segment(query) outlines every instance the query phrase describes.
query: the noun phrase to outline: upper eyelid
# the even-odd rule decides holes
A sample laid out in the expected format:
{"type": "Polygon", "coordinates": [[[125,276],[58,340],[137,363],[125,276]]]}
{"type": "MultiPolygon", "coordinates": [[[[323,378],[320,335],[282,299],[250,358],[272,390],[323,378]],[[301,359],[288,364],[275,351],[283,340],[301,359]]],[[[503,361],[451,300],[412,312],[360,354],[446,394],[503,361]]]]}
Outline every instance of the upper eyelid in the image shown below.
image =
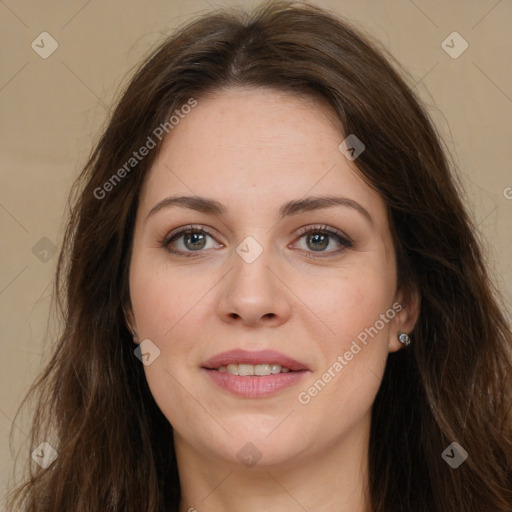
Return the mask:
{"type": "MultiPolygon", "coordinates": [[[[187,231],[203,231],[213,236],[212,231],[216,232],[217,230],[208,226],[200,224],[190,224],[175,229],[170,232],[166,237],[171,237],[180,234],[187,231]]],[[[329,231],[338,234],[347,238],[350,238],[344,233],[339,229],[323,224],[315,224],[303,226],[297,229],[297,234],[303,234],[313,230],[322,231],[329,231]]]]}
{"type": "Polygon", "coordinates": [[[176,237],[180,236],[184,236],[188,231],[201,231],[207,234],[212,237],[214,237],[213,228],[201,225],[186,225],[188,226],[183,226],[174,230],[173,230],[164,236],[164,240],[168,240],[169,241],[176,237]]]}
{"type": "MultiPolygon", "coordinates": [[[[318,231],[319,232],[323,231],[331,235],[337,236],[352,244],[354,240],[339,229],[323,224],[315,224],[313,225],[307,225],[302,227],[297,230],[297,239],[301,238],[310,232],[318,231]]],[[[187,225],[172,231],[164,237],[164,242],[167,246],[175,238],[180,238],[185,235],[190,231],[195,232],[193,231],[203,232],[212,238],[216,239],[215,233],[210,232],[214,229],[204,225],[187,225]]],[[[223,242],[217,240],[218,244],[223,242]]]]}
{"type": "Polygon", "coordinates": [[[349,241],[353,240],[342,231],[336,228],[323,224],[316,224],[314,225],[309,225],[299,228],[297,234],[301,237],[306,234],[312,231],[324,231],[330,234],[336,235],[349,241]]]}

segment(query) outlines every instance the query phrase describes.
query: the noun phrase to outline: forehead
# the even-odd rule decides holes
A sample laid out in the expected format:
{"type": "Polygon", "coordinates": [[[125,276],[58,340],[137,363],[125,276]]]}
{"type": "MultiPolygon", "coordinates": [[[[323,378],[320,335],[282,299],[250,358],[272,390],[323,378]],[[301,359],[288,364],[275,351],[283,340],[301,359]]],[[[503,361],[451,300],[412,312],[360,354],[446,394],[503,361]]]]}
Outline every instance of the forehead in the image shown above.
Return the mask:
{"type": "Polygon", "coordinates": [[[198,195],[211,197],[240,211],[244,209],[253,213],[260,208],[270,209],[277,208],[288,200],[298,199],[306,195],[343,194],[365,205],[372,215],[385,221],[385,207],[379,195],[362,180],[355,170],[354,162],[348,161],[338,148],[345,136],[339,120],[327,106],[316,99],[268,89],[241,88],[222,91],[198,99],[195,107],[179,121],[166,138],[146,180],[141,196],[141,209],[147,211],[157,202],[172,194],[198,195]]]}

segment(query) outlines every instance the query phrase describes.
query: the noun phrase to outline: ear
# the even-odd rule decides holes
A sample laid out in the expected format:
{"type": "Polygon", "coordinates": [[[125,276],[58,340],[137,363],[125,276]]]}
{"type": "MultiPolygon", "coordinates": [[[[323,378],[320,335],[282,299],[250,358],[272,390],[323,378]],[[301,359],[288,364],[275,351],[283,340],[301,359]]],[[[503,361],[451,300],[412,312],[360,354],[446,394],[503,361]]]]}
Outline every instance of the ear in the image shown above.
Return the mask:
{"type": "Polygon", "coordinates": [[[131,304],[123,304],[122,310],[123,309],[124,316],[126,325],[132,336],[135,343],[138,344],[140,343],[140,339],[138,337],[136,324],[131,304]]]}
{"type": "Polygon", "coordinates": [[[421,298],[418,290],[415,288],[410,290],[401,289],[397,291],[392,309],[397,312],[391,323],[389,334],[390,335],[389,344],[389,352],[396,352],[404,347],[398,338],[399,334],[403,333],[410,334],[413,330],[419,317],[421,298]]]}

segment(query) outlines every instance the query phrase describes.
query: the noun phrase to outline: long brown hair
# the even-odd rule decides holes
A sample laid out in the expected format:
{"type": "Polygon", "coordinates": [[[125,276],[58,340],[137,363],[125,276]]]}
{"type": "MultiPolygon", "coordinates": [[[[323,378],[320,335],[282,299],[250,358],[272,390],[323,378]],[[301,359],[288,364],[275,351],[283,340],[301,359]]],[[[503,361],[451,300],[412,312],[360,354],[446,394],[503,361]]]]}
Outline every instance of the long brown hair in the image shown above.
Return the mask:
{"type": "Polygon", "coordinates": [[[189,23],[161,45],[145,60],[123,93],[107,127],[75,185],[74,200],[57,272],[56,295],[65,325],[49,363],[28,394],[39,397],[31,437],[32,449],[45,439],[56,447],[58,457],[45,471],[31,464],[29,477],[11,494],[10,507],[23,504],[25,512],[90,511],[157,512],[178,511],[180,488],[170,425],[153,399],[124,320],[123,305],[129,304],[128,271],[138,194],[161,144],[154,130],[166,123],[170,134],[169,115],[211,91],[241,85],[274,88],[326,100],[341,121],[346,134],[355,134],[367,146],[356,162],[361,178],[378,191],[388,207],[395,246],[399,286],[420,292],[422,306],[410,348],[391,354],[372,411],[369,482],[373,511],[455,512],[474,511],[510,512],[512,508],[511,332],[485,269],[480,246],[436,132],[423,107],[387,56],[347,22],[322,9],[298,2],[271,2],[248,14],[233,10],[218,11],[189,23]],[[440,455],[454,441],[469,453],[466,462],[453,470],[440,455]],[[125,166],[151,135],[157,146],[142,159],[125,166]]]}

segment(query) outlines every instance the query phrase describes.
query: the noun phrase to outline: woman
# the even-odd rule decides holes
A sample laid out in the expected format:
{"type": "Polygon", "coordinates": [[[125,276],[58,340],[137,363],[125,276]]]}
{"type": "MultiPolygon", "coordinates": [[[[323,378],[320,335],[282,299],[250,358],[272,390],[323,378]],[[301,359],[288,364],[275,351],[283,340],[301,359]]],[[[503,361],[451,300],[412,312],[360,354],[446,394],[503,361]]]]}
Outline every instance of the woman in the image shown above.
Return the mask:
{"type": "Polygon", "coordinates": [[[81,175],[56,279],[66,325],[51,362],[32,390],[41,395],[32,435],[34,461],[30,479],[13,494],[12,507],[23,502],[25,511],[165,511],[298,510],[367,512],[512,511],[511,334],[486,273],[472,224],[463,206],[435,130],[416,97],[379,51],[345,22],[314,6],[273,2],[248,15],[224,11],[195,20],[163,44],[143,64],[124,93],[107,128],[81,175]]]}

